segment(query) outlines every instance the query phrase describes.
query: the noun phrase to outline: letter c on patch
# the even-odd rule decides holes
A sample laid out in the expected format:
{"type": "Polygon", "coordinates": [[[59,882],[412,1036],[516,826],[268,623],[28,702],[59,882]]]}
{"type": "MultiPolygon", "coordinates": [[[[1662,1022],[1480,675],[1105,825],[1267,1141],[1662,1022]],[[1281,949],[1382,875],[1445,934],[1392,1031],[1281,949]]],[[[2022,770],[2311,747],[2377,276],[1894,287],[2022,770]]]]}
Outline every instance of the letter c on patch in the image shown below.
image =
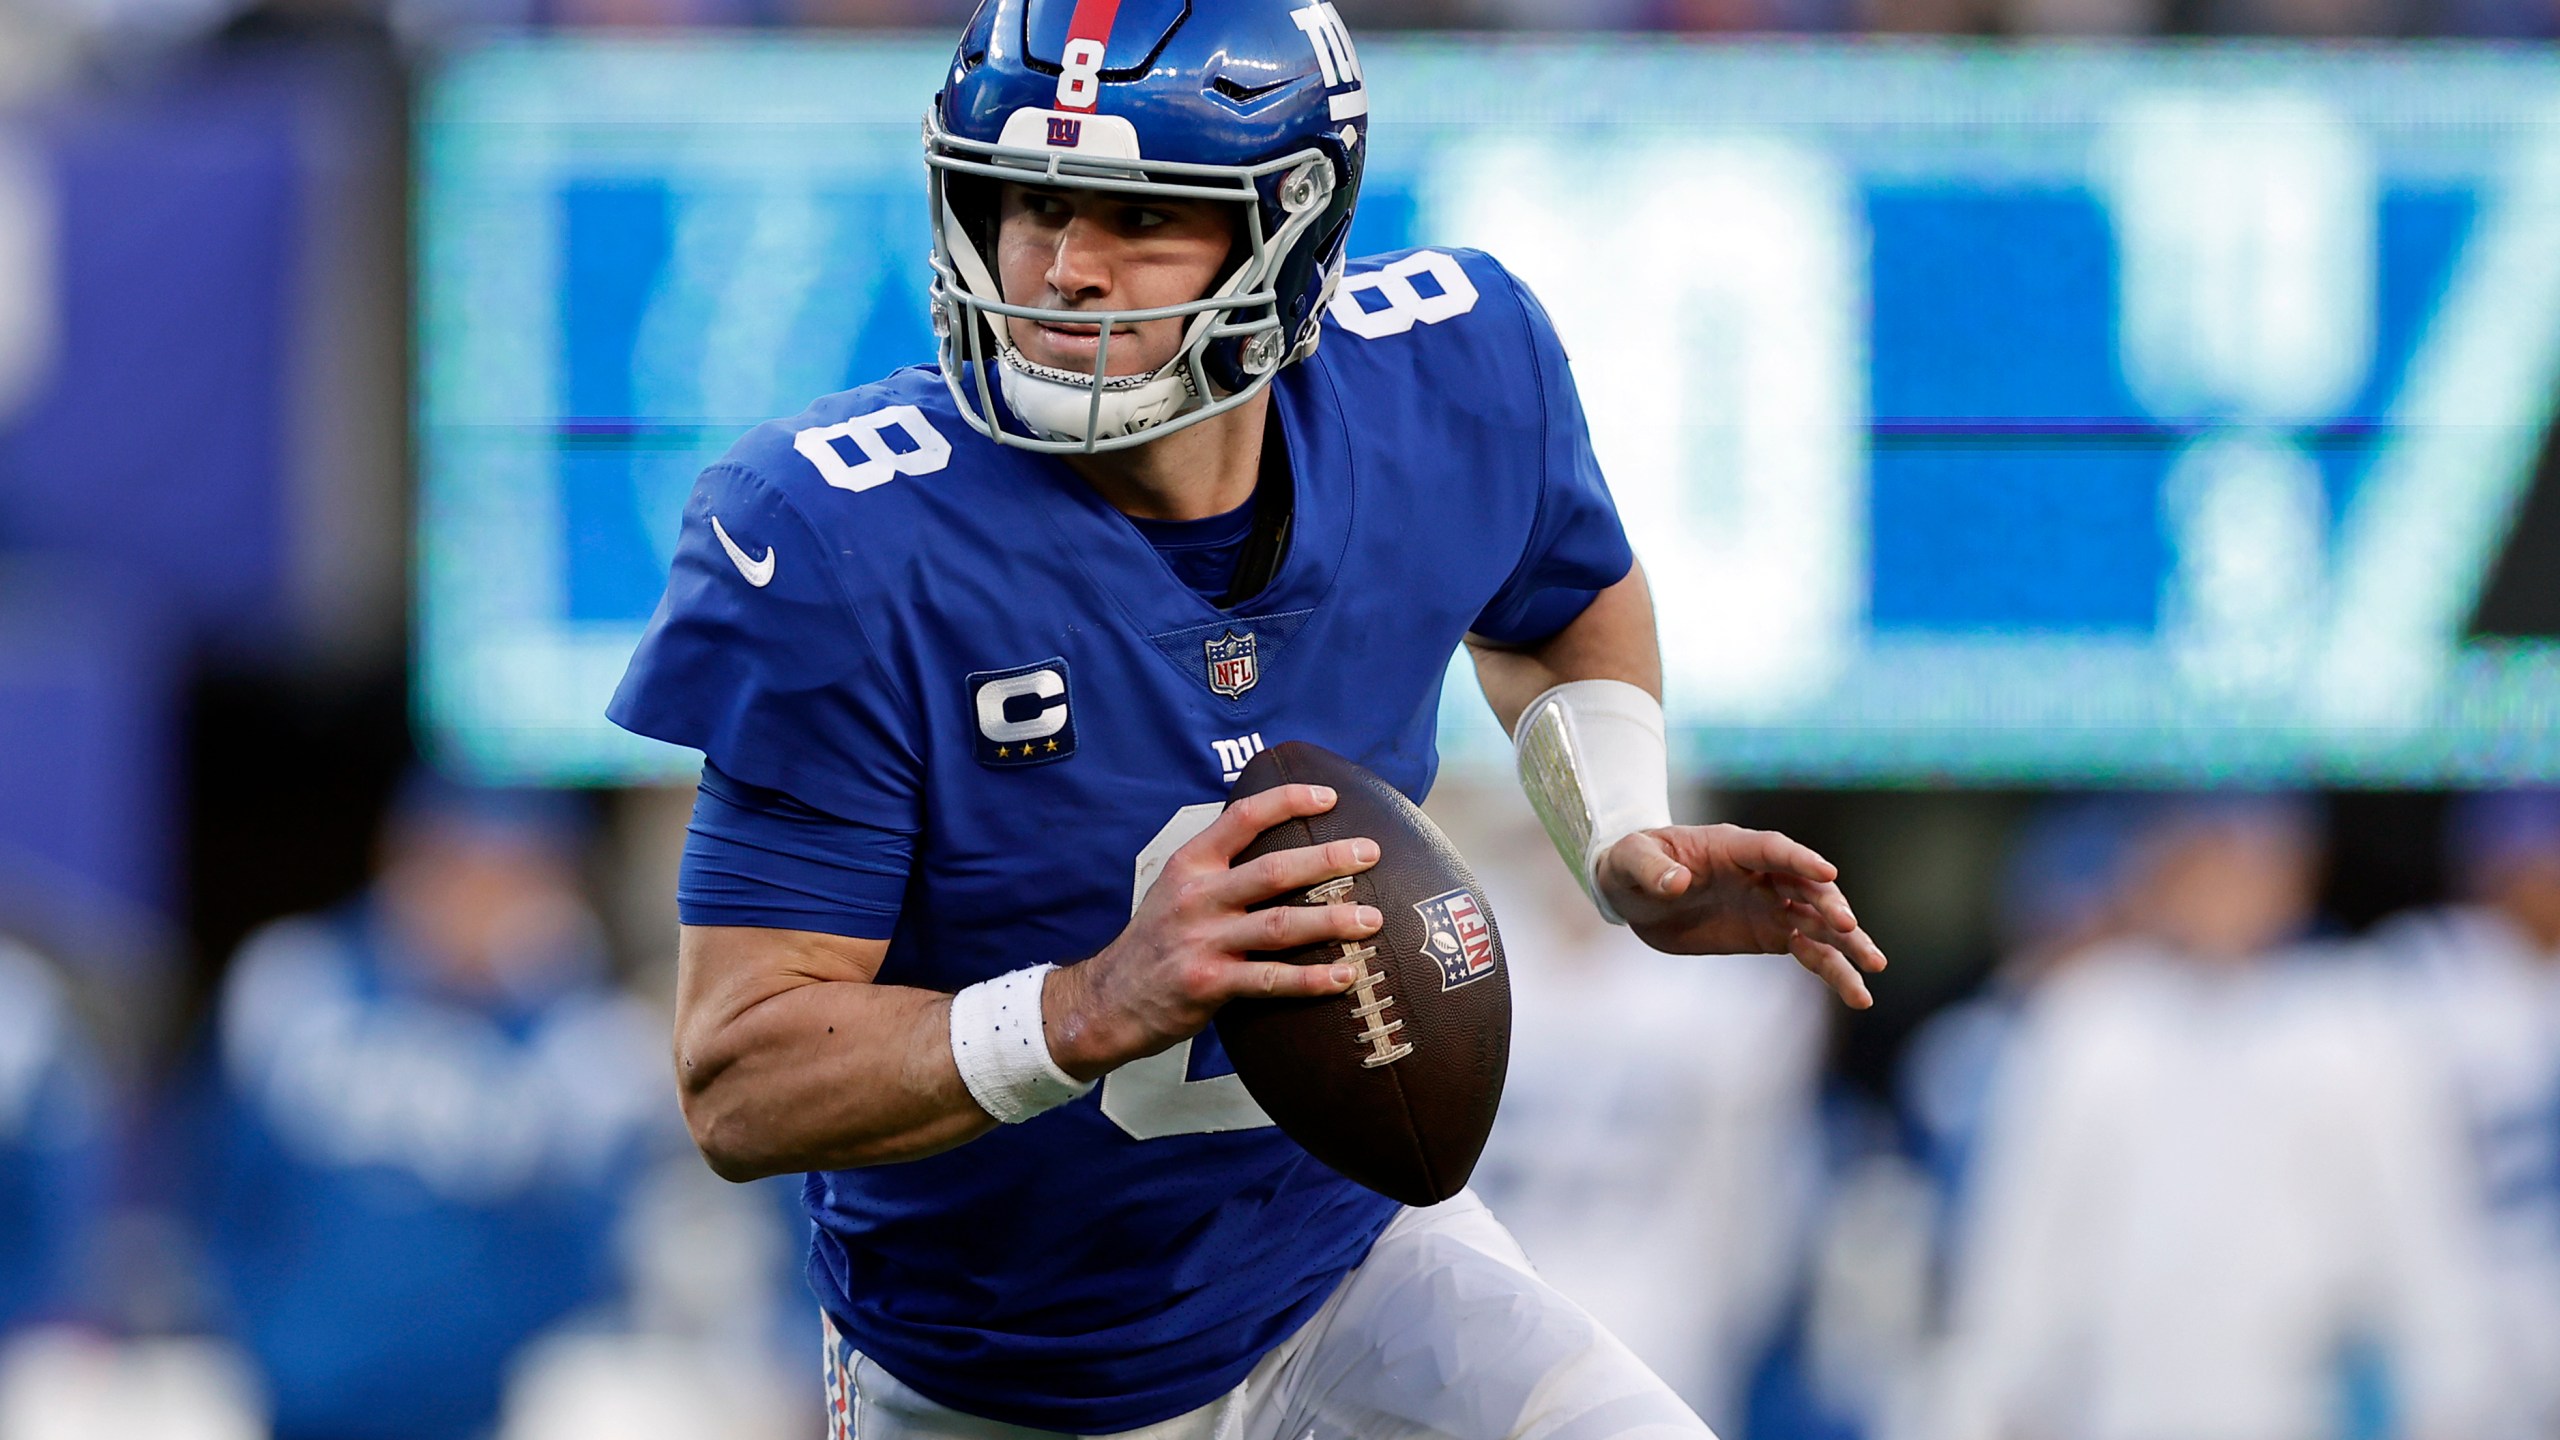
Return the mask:
{"type": "Polygon", "coordinates": [[[1045,764],[1068,759],[1076,751],[1077,737],[1071,708],[1070,667],[1064,656],[1054,656],[1042,661],[998,671],[975,672],[964,678],[970,715],[977,733],[973,738],[977,760],[991,767],[1004,769],[1045,764]]]}
{"type": "Polygon", "coordinates": [[[1028,673],[989,681],[980,686],[976,694],[976,716],[981,734],[990,741],[1007,744],[1046,738],[1062,731],[1067,724],[1066,682],[1055,670],[1039,669],[1028,673]],[[1024,719],[1007,719],[1008,701],[1029,697],[1051,701],[1024,719]]]}

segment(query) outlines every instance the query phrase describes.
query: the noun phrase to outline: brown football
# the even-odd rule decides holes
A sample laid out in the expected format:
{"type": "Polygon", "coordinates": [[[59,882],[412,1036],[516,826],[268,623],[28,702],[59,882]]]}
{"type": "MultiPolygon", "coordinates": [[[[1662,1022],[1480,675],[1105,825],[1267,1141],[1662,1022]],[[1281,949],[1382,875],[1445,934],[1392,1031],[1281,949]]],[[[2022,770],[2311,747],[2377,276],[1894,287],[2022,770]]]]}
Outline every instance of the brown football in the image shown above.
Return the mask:
{"type": "Polygon", "coordinates": [[[1490,907],[1463,859],[1434,823],[1404,796],[1364,767],[1312,744],[1288,741],[1253,758],[1234,787],[1231,800],[1290,782],[1328,785],[1339,797],[1331,811],[1274,825],[1243,851],[1238,863],[1281,849],[1367,836],[1380,846],[1380,860],[1367,871],[1271,903],[1368,903],[1382,912],[1383,929],[1364,943],[1331,942],[1279,954],[1298,964],[1351,962],[1366,977],[1347,994],[1317,999],[1231,1001],[1217,1016],[1218,1034],[1248,1092],[1281,1128],[1318,1159],[1358,1183],[1412,1206],[1448,1199],[1465,1185],[1493,1124],[1506,1073],[1511,1019],[1507,972],[1490,907]]]}

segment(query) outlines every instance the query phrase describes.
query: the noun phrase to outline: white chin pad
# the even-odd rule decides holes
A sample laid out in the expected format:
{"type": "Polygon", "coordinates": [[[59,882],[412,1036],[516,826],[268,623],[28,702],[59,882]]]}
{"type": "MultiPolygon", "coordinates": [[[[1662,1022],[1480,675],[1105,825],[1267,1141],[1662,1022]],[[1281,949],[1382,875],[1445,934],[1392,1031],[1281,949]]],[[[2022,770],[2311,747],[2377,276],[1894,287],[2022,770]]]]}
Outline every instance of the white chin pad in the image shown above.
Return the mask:
{"type": "Polygon", "coordinates": [[[1101,380],[1099,410],[1093,406],[1097,384],[1091,376],[1038,365],[1009,345],[1000,352],[999,378],[1007,405],[1024,424],[1045,439],[1086,441],[1109,439],[1152,428],[1176,416],[1195,395],[1191,383],[1179,372],[1101,380]]]}
{"type": "Polygon", "coordinates": [[[1523,712],[1514,732],[1515,754],[1524,791],[1559,852],[1610,924],[1624,923],[1596,886],[1597,865],[1608,849],[1629,834],[1669,825],[1667,739],[1661,704],[1641,688],[1621,681],[1595,679],[1568,682],[1541,693],[1523,712]]]}

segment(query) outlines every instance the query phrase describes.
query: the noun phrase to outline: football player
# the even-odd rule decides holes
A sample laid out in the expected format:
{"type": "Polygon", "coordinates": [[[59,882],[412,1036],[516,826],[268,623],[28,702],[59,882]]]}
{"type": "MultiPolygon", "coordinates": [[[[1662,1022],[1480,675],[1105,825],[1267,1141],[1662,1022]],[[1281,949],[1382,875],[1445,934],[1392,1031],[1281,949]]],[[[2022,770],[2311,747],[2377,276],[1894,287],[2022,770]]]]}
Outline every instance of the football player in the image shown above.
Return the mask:
{"type": "Polygon", "coordinates": [[[969,25],[925,123],[940,357],[751,432],[696,485],[667,592],[611,708],[617,723],[706,753],[681,886],[678,1076],[695,1139],[724,1176],[805,1172],[838,1436],[1108,1435],[1297,1437],[1703,1435],[1704,1427],[1620,1345],[1541,1281],[1473,1196],[1409,1211],[1330,1172],[1269,1125],[1205,1028],[1229,997],[1340,994],[1350,970],[1256,960],[1252,953],[1375,934],[1381,917],[1361,905],[1249,907],[1376,862],[1367,839],[1230,862],[1263,829],[1333,802],[1306,785],[1221,804],[1238,769],[1266,740],[1305,739],[1362,762],[1414,798],[1430,789],[1443,665],[1462,641],[1518,747],[1529,793],[1600,910],[1668,952],[1790,951],[1855,1006],[1882,960],[1817,855],[1775,833],[1670,825],[1657,657],[1647,592],[1596,466],[1562,347],[1536,301],[1488,257],[1444,248],[1344,263],[1367,140],[1368,93],[1348,32],[1323,0],[986,0],[969,25]]]}

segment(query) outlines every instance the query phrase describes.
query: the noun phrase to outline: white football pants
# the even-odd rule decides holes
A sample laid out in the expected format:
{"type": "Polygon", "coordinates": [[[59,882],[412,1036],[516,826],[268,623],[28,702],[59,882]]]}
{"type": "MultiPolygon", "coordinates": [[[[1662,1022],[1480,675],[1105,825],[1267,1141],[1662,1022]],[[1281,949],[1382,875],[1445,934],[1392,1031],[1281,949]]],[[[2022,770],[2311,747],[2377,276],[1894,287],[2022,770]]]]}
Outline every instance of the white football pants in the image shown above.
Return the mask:
{"type": "MultiPolygon", "coordinates": [[[[1707,1426],[1614,1336],[1535,1275],[1519,1245],[1470,1190],[1440,1205],[1403,1211],[1309,1322],[1264,1358],[1240,1386],[1207,1406],[1149,1427],[1095,1440],[1661,1440],[1715,1440],[1707,1426]]],[[[830,1440],[1072,1440],[1062,1435],[965,1415],[924,1398],[842,1342],[829,1326],[826,1338],[830,1440]]]]}

